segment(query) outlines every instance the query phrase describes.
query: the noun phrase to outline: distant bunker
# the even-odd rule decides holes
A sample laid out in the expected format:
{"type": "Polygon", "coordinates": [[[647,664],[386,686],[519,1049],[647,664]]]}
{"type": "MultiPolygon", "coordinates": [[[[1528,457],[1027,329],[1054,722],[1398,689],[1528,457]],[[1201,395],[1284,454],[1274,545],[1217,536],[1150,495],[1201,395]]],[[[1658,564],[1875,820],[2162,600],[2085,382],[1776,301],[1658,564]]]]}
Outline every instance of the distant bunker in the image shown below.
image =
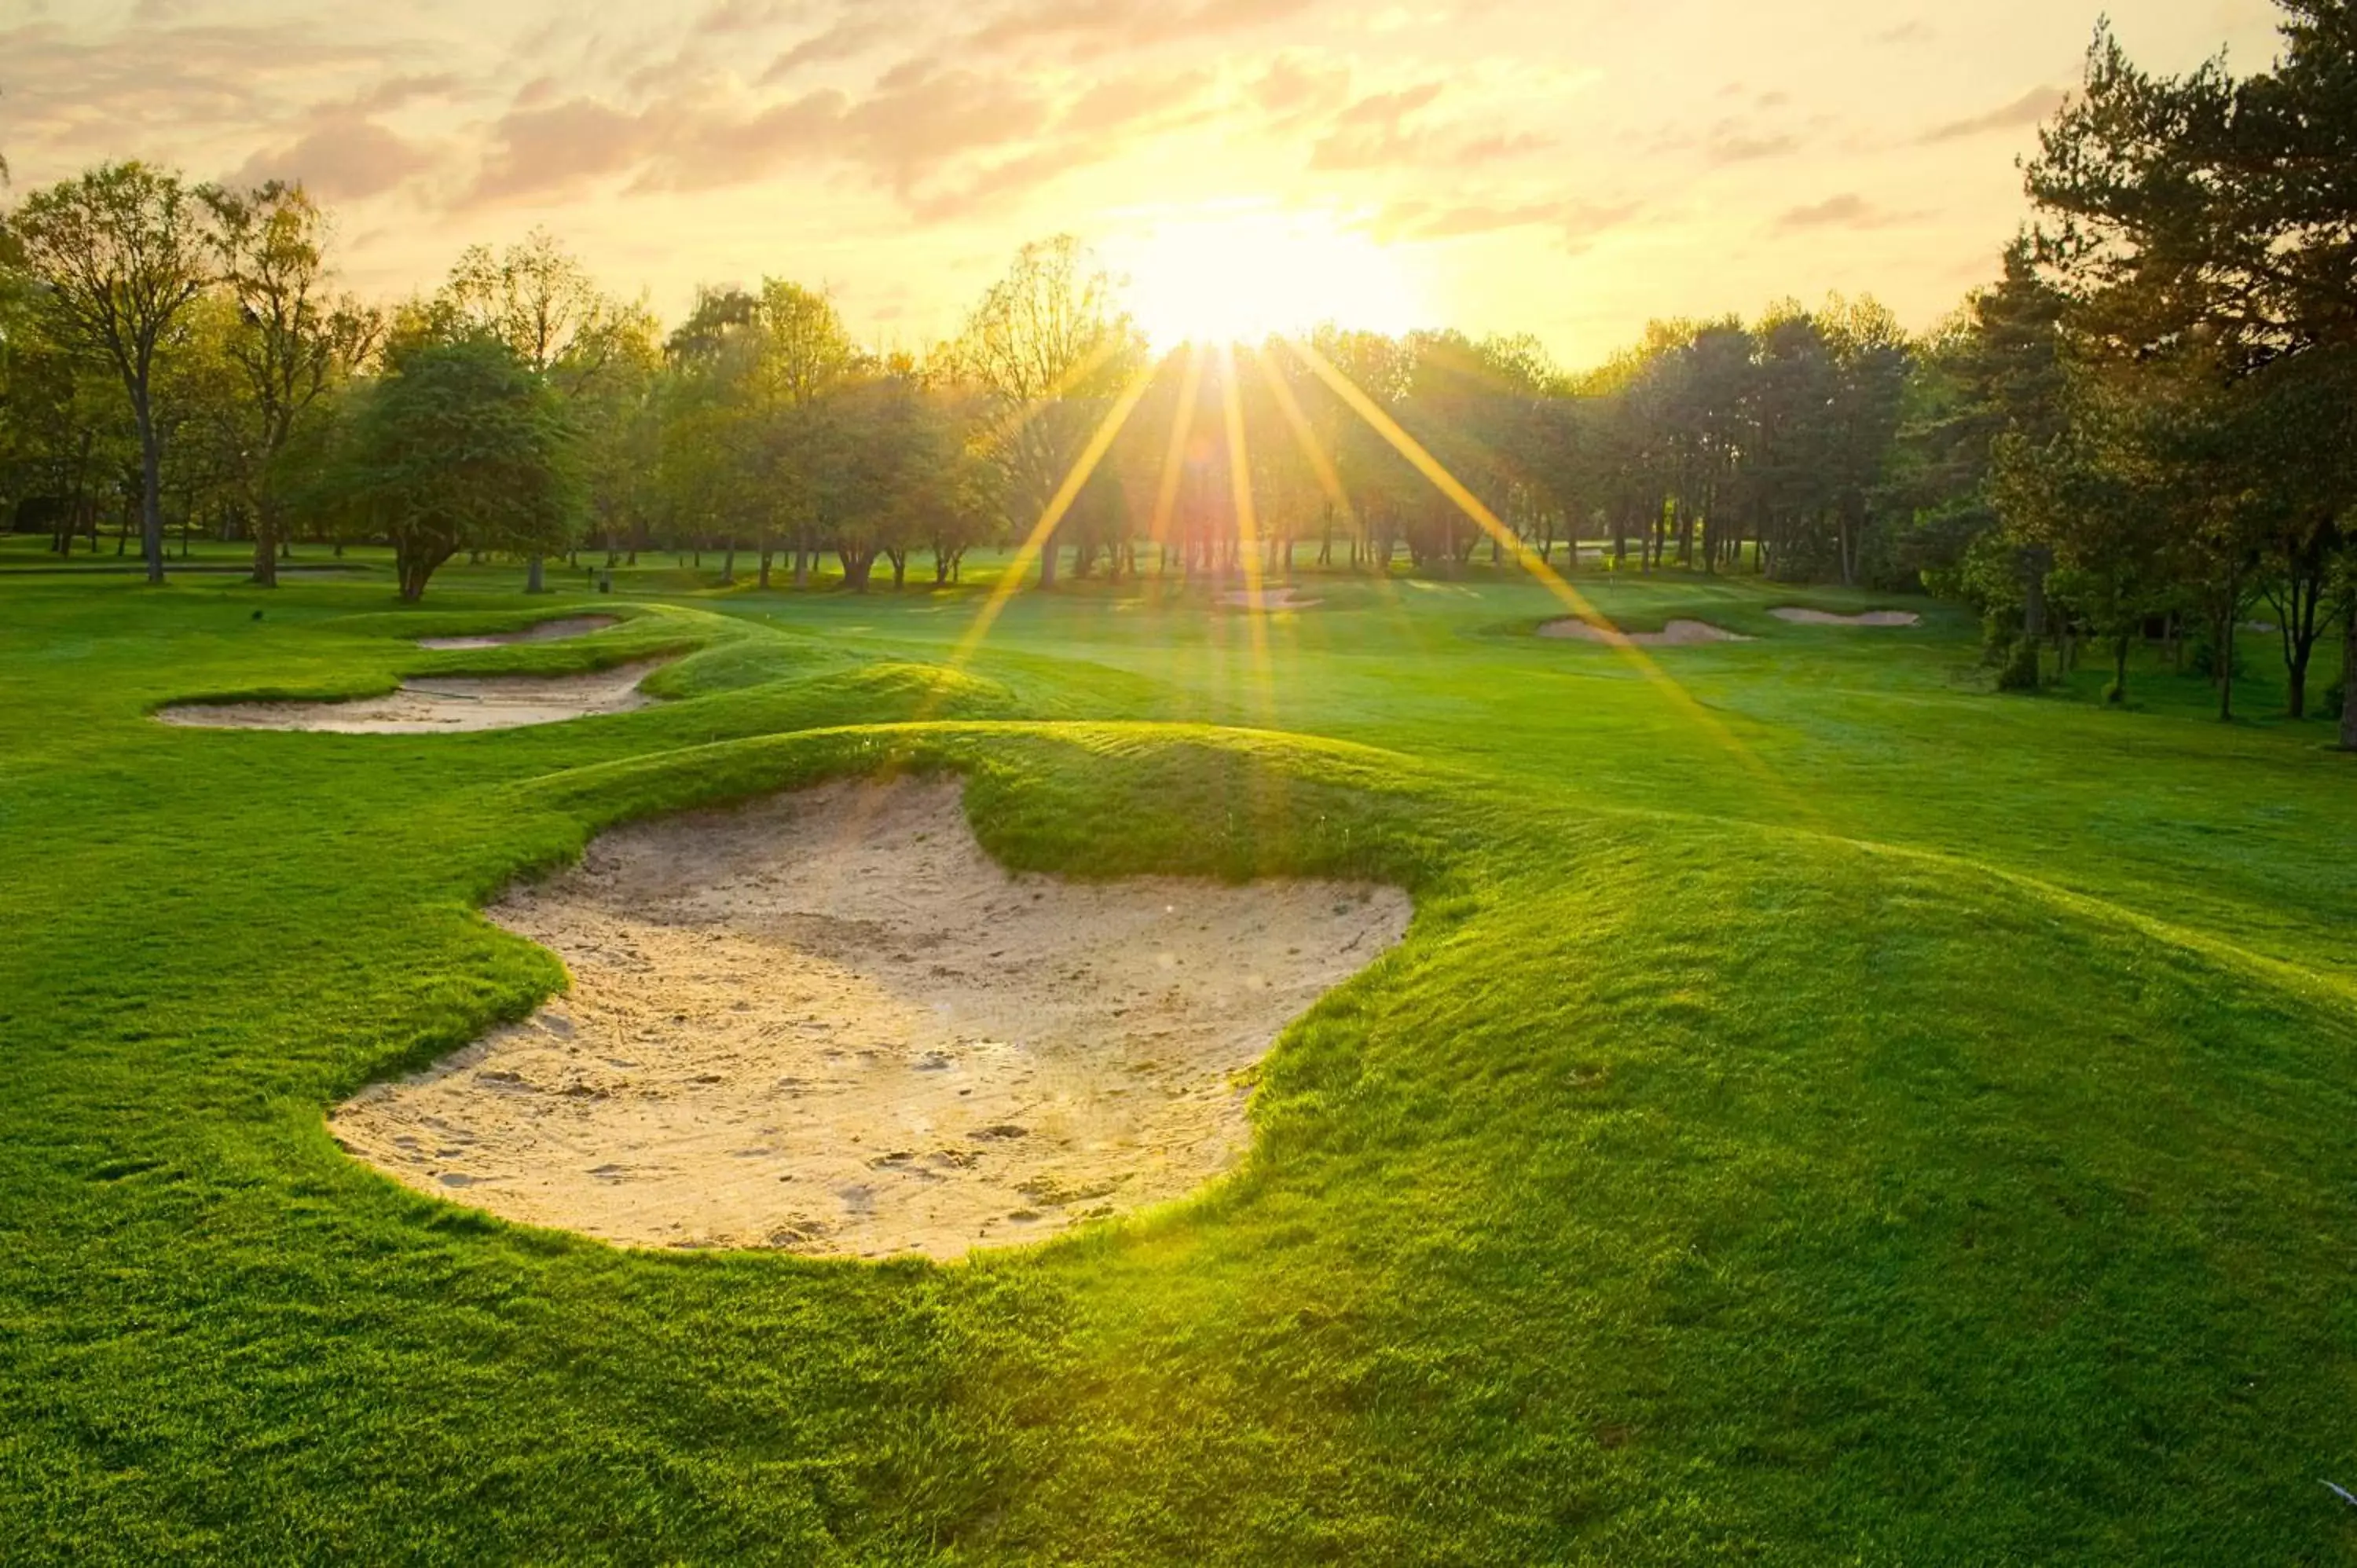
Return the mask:
{"type": "Polygon", "coordinates": [[[587,716],[625,713],[653,705],[639,685],[665,660],[649,660],[591,673],[553,676],[479,677],[424,677],[404,682],[390,696],[344,701],[281,701],[177,704],[158,710],[157,719],[180,726],[361,734],[410,735],[489,731],[552,724],[587,716]]]}
{"type": "Polygon", "coordinates": [[[416,647],[437,650],[469,650],[568,639],[591,634],[621,623],[617,616],[584,616],[546,620],[517,631],[459,636],[423,638],[416,639],[416,647]]]}
{"type": "Polygon", "coordinates": [[[407,1185],[520,1221],[640,1246],[769,1249],[869,1258],[913,1252],[942,1260],[1184,1196],[1234,1165],[1249,1144],[1244,1079],[1288,1021],[1402,940],[1411,901],[1393,886],[1287,879],[1237,886],[1162,876],[1092,884],[1004,871],[971,833],[955,780],[835,783],[745,807],[631,825],[598,837],[577,867],[506,895],[489,914],[565,961],[571,990],[420,1075],[367,1090],[333,1112],[329,1130],[347,1150],[407,1185]]]}
{"type": "Polygon", "coordinates": [[[1310,608],[1322,604],[1322,599],[1303,597],[1292,585],[1257,590],[1239,590],[1223,593],[1218,601],[1222,607],[1264,612],[1275,612],[1310,608]]]}
{"type": "Polygon", "coordinates": [[[1538,628],[1540,637],[1610,644],[1620,638],[1637,647],[1673,647],[1754,640],[1749,637],[1695,619],[1672,619],[1658,632],[1613,632],[1578,618],[1565,618],[1546,622],[1538,628]]]}
{"type": "Polygon", "coordinates": [[[1848,615],[1795,607],[1771,608],[1770,614],[1781,620],[1799,625],[1870,628],[1901,628],[1920,625],[1921,616],[1913,612],[1891,610],[1873,610],[1848,615]]]}

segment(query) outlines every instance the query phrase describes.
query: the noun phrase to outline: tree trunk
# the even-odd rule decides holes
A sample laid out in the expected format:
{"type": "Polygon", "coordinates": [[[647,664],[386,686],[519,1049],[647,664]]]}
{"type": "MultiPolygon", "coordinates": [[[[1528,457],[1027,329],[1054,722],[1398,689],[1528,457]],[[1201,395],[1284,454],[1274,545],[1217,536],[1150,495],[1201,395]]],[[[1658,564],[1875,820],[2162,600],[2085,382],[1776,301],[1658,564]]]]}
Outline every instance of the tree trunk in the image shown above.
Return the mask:
{"type": "Polygon", "coordinates": [[[2218,677],[2220,698],[2219,720],[2229,723],[2233,716],[2233,701],[2238,614],[2231,607],[2222,618],[2219,643],[2219,660],[2218,677]]]}
{"type": "Polygon", "coordinates": [[[529,595],[540,595],[545,593],[544,558],[537,554],[528,557],[527,583],[525,592],[529,595]]]}
{"type": "Polygon", "coordinates": [[[255,515],[253,570],[251,580],[256,585],[274,587],[278,586],[276,547],[278,527],[275,504],[266,497],[256,505],[255,515]]]}
{"type": "Polygon", "coordinates": [[[764,590],[770,588],[773,552],[765,549],[759,552],[758,586],[764,590]]]}
{"type": "Polygon", "coordinates": [[[160,499],[162,438],[156,427],[144,387],[134,400],[134,409],[142,451],[141,534],[148,584],[160,585],[165,581],[163,530],[160,499]]]}
{"type": "Polygon", "coordinates": [[[1051,535],[1039,553],[1039,571],[1038,585],[1041,589],[1051,589],[1056,585],[1059,552],[1058,541],[1051,535]]]}
{"type": "Polygon", "coordinates": [[[2341,720],[2341,744],[2345,750],[2357,751],[2357,594],[2352,594],[2346,607],[2343,632],[2343,703],[2341,720]]]}

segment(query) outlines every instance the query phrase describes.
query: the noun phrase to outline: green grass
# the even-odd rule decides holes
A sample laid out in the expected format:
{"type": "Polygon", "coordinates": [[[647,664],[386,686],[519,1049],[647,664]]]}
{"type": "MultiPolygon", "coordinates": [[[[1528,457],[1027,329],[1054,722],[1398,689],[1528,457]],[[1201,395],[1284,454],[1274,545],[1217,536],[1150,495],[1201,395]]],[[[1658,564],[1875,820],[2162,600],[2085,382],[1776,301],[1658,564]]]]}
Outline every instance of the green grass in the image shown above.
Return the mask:
{"type": "MultiPolygon", "coordinates": [[[[996,566],[959,594],[762,594],[664,560],[531,602],[513,566],[453,569],[410,611],[365,557],[350,581],[0,577],[0,1556],[13,1562],[2321,1563],[2357,1559],[2357,1514],[2319,1483],[2357,1486],[2357,768],[2318,724],[2208,723],[2205,685],[2140,668],[2130,712],[2103,709],[2096,680],[2031,700],[1988,695],[1973,625],[1938,606],[1911,631],[1792,628],[1769,607],[1874,600],[1684,577],[1578,579],[1630,626],[1693,614],[1760,640],[1657,652],[1708,726],[1609,650],[1530,636],[1559,607],[1534,587],[1477,569],[1457,583],[1311,581],[1318,608],[1254,618],[1157,583],[1016,597],[969,669],[943,669],[996,566]],[[1380,875],[1417,897],[1409,940],[1291,1028],[1261,1072],[1248,1166],[1192,1202],[951,1267],[621,1251],[420,1197],[343,1157],[322,1129],[326,1106],[531,1009],[562,972],[474,908],[622,819],[884,767],[960,770],[984,842],[1010,865],[1072,873],[1380,875]],[[408,673],[583,669],[669,655],[653,710],[511,734],[397,737],[176,730],[145,714],[190,696],[379,693],[408,673]],[[627,623],[579,641],[435,655],[410,639],[597,609],[627,623]]],[[[2245,711],[2266,713],[2281,685],[2256,638],[2245,711]]]]}

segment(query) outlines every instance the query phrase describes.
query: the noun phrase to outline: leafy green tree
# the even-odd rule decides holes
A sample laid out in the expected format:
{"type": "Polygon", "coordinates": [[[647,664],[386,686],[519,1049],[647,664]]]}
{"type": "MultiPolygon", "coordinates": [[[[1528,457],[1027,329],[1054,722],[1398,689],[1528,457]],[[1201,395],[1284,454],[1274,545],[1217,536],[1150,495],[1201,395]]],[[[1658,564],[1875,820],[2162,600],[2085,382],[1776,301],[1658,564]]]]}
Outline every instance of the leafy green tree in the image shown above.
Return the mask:
{"type": "Polygon", "coordinates": [[[358,412],[345,472],[346,491],[372,515],[379,532],[393,544],[402,600],[421,598],[432,574],[459,550],[552,553],[570,536],[581,507],[572,437],[559,397],[502,340],[471,333],[453,339],[397,343],[389,352],[385,374],[371,387],[358,412]]]}
{"type": "Polygon", "coordinates": [[[8,220],[25,266],[38,285],[48,331],[62,345],[107,362],[119,379],[138,438],[141,481],[141,534],[149,583],[162,583],[164,567],[161,489],[165,432],[155,405],[156,363],[182,314],[215,277],[206,188],[187,186],[178,175],[136,162],[106,165],[28,195],[8,220]]]}
{"type": "MultiPolygon", "coordinates": [[[[2009,428],[1992,443],[1987,491],[2011,543],[2043,558],[2045,575],[2058,596],[2109,648],[2115,668],[2105,700],[2117,703],[2126,699],[2129,653],[2147,617],[2168,604],[2171,586],[2165,566],[2171,515],[2166,471],[2146,462],[2136,426],[2144,412],[2119,388],[2091,373],[2081,375],[2073,394],[2074,416],[2042,442],[2019,427],[2009,428]]],[[[2022,655],[2035,671],[2035,642],[2025,637],[2029,651],[2022,655]]]]}
{"type": "MultiPolygon", "coordinates": [[[[1008,499],[1037,522],[1073,472],[1123,383],[1136,371],[1145,347],[1135,326],[1120,308],[1114,280],[1095,257],[1071,235],[1024,247],[1007,274],[992,286],[969,317],[957,347],[961,375],[988,399],[989,449],[1002,468],[1008,499]]],[[[1039,549],[1039,586],[1054,586],[1062,541],[1060,527],[1039,549]]]]}
{"type": "MultiPolygon", "coordinates": [[[[501,252],[479,244],[464,251],[436,299],[436,306],[468,330],[496,338],[564,400],[576,427],[605,443],[620,434],[613,421],[628,417],[630,386],[644,368],[654,328],[649,314],[605,295],[584,263],[544,230],[537,229],[501,252]]],[[[544,554],[564,553],[576,542],[569,536],[543,552],[528,553],[528,593],[544,590],[544,554]]],[[[600,465],[597,476],[610,484],[615,478],[609,466],[600,465]]]]}
{"type": "Polygon", "coordinates": [[[2007,247],[1999,281],[1975,293],[1962,310],[1924,346],[1913,367],[1883,473],[1884,506],[1899,519],[1891,543],[1894,566],[1915,575],[1932,592],[1972,599],[1983,612],[2018,616],[2040,594],[2045,559],[2036,547],[2003,540],[1989,489],[1996,443],[2011,433],[2035,450],[2052,443],[2063,426],[2062,295],[2040,275],[2028,241],[2007,247]]]}
{"type": "Polygon", "coordinates": [[[2136,67],[2106,27],[2099,30],[2088,58],[2084,90],[2045,131],[2027,181],[2042,211],[2038,254],[2068,299],[2070,324],[2089,352],[2143,377],[2159,430],[2188,478],[2181,555],[2201,586],[2217,645],[2222,717],[2231,714],[2233,635],[2241,607],[2271,554],[2287,628],[2285,654],[2290,686],[2302,704],[2330,549],[2357,499],[2357,473],[2347,462],[2298,463],[2300,453],[2344,453],[2352,430],[2348,410],[2357,385],[2357,272],[2350,265],[2357,219],[2357,16],[2347,0],[2284,0],[2286,51],[2272,72],[2238,81],[2216,59],[2182,77],[2158,77],[2136,67]]]}
{"type": "Polygon", "coordinates": [[[275,586],[289,478],[283,459],[298,423],[310,414],[331,387],[361,368],[377,343],[384,324],[377,312],[329,293],[326,251],[328,220],[299,186],[273,181],[246,191],[209,191],[221,280],[237,307],[242,328],[228,338],[227,354],[244,380],[247,430],[236,447],[253,520],[254,583],[275,586]]]}

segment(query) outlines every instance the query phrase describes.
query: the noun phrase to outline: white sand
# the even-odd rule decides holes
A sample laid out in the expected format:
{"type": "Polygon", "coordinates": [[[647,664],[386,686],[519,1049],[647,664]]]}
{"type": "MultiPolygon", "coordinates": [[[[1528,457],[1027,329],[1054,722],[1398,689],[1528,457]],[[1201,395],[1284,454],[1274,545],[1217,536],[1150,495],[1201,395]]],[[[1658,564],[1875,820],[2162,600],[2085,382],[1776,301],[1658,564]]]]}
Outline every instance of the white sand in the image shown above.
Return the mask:
{"type": "Polygon", "coordinates": [[[1301,597],[1293,586],[1262,589],[1256,594],[1246,589],[1222,594],[1219,603],[1225,607],[1273,612],[1313,607],[1322,603],[1320,599],[1301,597]]]}
{"type": "Polygon", "coordinates": [[[1770,613],[1778,618],[1794,624],[1819,626],[1891,628],[1911,627],[1920,624],[1921,617],[1917,613],[1890,610],[1874,610],[1854,615],[1844,615],[1801,607],[1788,607],[1771,609],[1770,613]]]}
{"type": "MultiPolygon", "coordinates": [[[[1752,639],[1707,623],[1690,619],[1673,619],[1659,632],[1624,632],[1618,635],[1632,645],[1642,647],[1687,646],[1710,643],[1749,641],[1752,639]]],[[[1567,618],[1544,623],[1538,628],[1540,636],[1609,644],[1615,640],[1613,634],[1577,618],[1567,618]]]]}
{"type": "Polygon", "coordinates": [[[588,616],[547,620],[520,631],[470,636],[416,639],[416,646],[428,650],[477,650],[567,639],[590,634],[619,623],[619,617],[588,616]]]}
{"type": "Polygon", "coordinates": [[[552,948],[571,970],[571,991],[419,1077],[368,1090],[333,1113],[330,1129],[345,1147],[408,1185],[510,1218],[636,1245],[759,1247],[869,1257],[912,1251],[939,1257],[1046,1236],[1084,1219],[1181,1197],[1234,1165],[1249,1141],[1240,1073],[1260,1060],[1286,1023],[1402,938],[1412,909],[1397,888],[1299,881],[1238,886],[1161,877],[1092,885],[1004,872],[974,841],[953,781],[835,784],[743,809],[638,824],[601,836],[577,868],[510,895],[489,912],[504,927],[552,948]]]}
{"type": "Polygon", "coordinates": [[[479,678],[427,678],[404,683],[393,695],[344,702],[270,702],[170,705],[156,714],[162,722],[181,726],[403,735],[487,731],[556,723],[586,716],[636,711],[652,703],[637,687],[662,661],[655,660],[580,675],[479,678]]]}

